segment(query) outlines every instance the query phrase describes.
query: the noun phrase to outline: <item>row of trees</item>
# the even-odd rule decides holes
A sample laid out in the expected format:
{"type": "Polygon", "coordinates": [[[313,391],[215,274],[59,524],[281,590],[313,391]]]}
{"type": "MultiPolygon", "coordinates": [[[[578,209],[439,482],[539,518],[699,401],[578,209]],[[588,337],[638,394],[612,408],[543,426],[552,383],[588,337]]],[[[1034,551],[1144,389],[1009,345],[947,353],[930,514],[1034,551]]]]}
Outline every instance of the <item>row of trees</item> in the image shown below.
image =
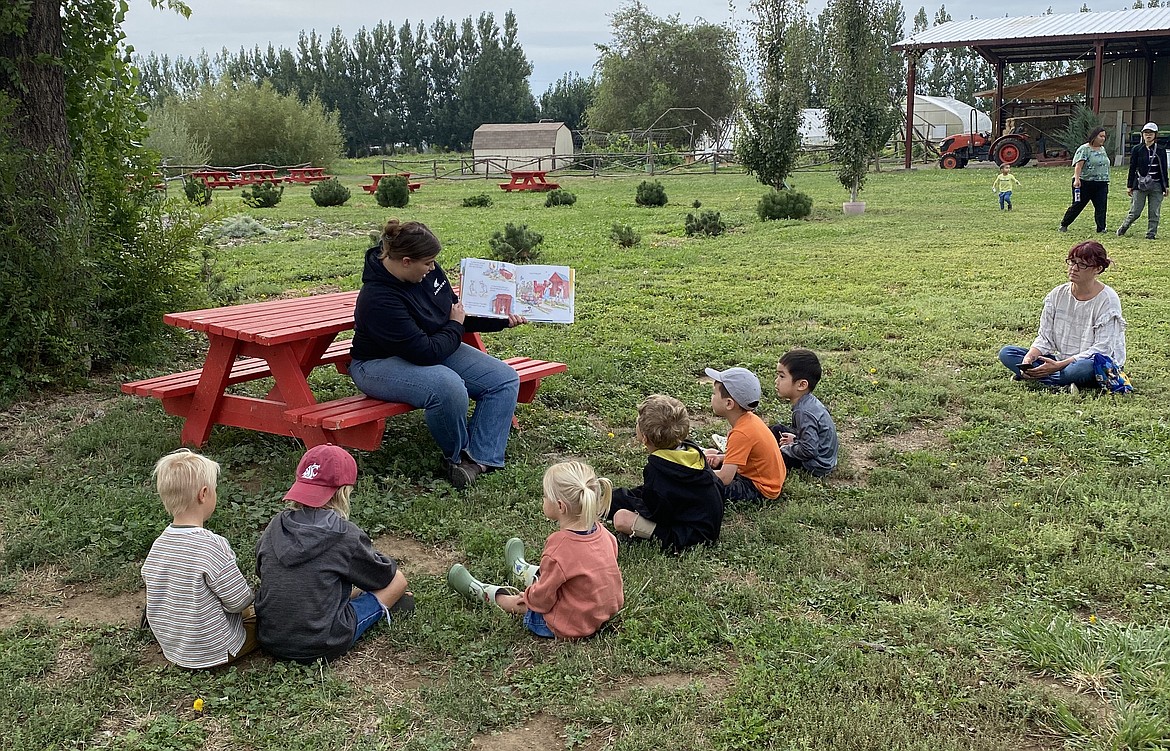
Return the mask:
{"type": "Polygon", "coordinates": [[[189,98],[225,79],[235,84],[268,82],[279,94],[319,98],[326,108],[337,112],[348,154],[362,154],[370,145],[398,145],[463,150],[469,146],[474,129],[484,122],[529,122],[544,112],[569,117],[583,109],[580,98],[590,88],[578,78],[564,77],[545,93],[539,109],[527,82],[533,70],[518,41],[515,15],[507,12],[502,29],[489,11],[458,23],[441,17],[429,26],[404,22],[399,28],[382,21],[370,30],[361,28],[350,41],[335,27],[327,40],[313,31],[301,34],[296,50],[269,47],[230,53],[226,49],[210,58],[205,52],[193,58],[148,55],[137,60],[144,92],[153,105],[163,107],[178,99],[189,98]]]}

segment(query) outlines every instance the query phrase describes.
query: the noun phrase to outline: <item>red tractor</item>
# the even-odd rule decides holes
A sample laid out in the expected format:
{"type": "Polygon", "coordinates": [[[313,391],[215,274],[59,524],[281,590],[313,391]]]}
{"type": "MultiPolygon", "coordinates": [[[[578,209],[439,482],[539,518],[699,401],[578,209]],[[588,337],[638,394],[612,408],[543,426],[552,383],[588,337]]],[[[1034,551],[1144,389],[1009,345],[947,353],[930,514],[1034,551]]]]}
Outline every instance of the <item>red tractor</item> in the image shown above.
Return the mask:
{"type": "Polygon", "coordinates": [[[1032,149],[1024,129],[1020,127],[992,142],[986,133],[966,133],[948,137],[941,143],[939,165],[943,169],[956,169],[965,167],[972,160],[993,160],[999,165],[1022,166],[1028,163],[1032,157],[1032,149]]]}

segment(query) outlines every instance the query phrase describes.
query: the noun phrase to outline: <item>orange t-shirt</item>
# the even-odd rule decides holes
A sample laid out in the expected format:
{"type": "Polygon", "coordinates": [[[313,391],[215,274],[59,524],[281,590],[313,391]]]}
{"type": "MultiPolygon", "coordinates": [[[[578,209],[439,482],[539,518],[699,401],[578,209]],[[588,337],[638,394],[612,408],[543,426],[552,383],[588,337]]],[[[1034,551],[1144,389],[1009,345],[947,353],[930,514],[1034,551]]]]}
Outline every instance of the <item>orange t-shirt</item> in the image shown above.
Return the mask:
{"type": "Polygon", "coordinates": [[[723,463],[737,466],[737,472],[752,481],[764,497],[771,500],[780,495],[787,471],[781,452],[775,437],[764,421],[753,412],[746,412],[737,420],[729,434],[723,463]]]}

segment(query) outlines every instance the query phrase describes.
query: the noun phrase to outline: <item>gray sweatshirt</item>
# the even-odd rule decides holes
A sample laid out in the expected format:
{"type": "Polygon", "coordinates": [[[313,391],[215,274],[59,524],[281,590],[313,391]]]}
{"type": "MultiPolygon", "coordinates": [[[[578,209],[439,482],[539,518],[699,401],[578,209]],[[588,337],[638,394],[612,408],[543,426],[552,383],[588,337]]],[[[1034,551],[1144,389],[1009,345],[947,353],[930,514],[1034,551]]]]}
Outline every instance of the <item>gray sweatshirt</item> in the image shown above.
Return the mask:
{"type": "Polygon", "coordinates": [[[780,447],[783,454],[799,461],[804,469],[817,476],[826,475],[836,467],[838,459],[838,439],[835,425],[827,409],[814,394],[808,393],[799,399],[793,406],[792,426],[796,437],[793,444],[780,447]]]}
{"type": "Polygon", "coordinates": [[[265,651],[279,658],[308,661],[319,658],[334,659],[345,653],[352,644],[356,625],[356,615],[349,603],[352,587],[372,592],[387,587],[396,574],[397,562],[374,549],[368,535],[331,509],[301,508],[284,511],[272,519],[262,535],[257,550],[257,570],[262,582],[255,602],[258,624],[258,641],[265,651]]]}

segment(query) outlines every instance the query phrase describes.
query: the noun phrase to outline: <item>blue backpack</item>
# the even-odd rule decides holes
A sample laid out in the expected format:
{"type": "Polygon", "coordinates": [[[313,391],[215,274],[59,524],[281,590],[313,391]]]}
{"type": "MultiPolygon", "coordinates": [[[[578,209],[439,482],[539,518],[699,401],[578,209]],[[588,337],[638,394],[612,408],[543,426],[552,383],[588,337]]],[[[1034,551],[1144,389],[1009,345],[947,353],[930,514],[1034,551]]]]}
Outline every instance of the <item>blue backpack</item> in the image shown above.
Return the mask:
{"type": "Polygon", "coordinates": [[[1115,394],[1129,394],[1134,391],[1129,378],[1122,369],[1111,357],[1098,353],[1093,355],[1094,375],[1099,386],[1107,392],[1115,394]]]}

